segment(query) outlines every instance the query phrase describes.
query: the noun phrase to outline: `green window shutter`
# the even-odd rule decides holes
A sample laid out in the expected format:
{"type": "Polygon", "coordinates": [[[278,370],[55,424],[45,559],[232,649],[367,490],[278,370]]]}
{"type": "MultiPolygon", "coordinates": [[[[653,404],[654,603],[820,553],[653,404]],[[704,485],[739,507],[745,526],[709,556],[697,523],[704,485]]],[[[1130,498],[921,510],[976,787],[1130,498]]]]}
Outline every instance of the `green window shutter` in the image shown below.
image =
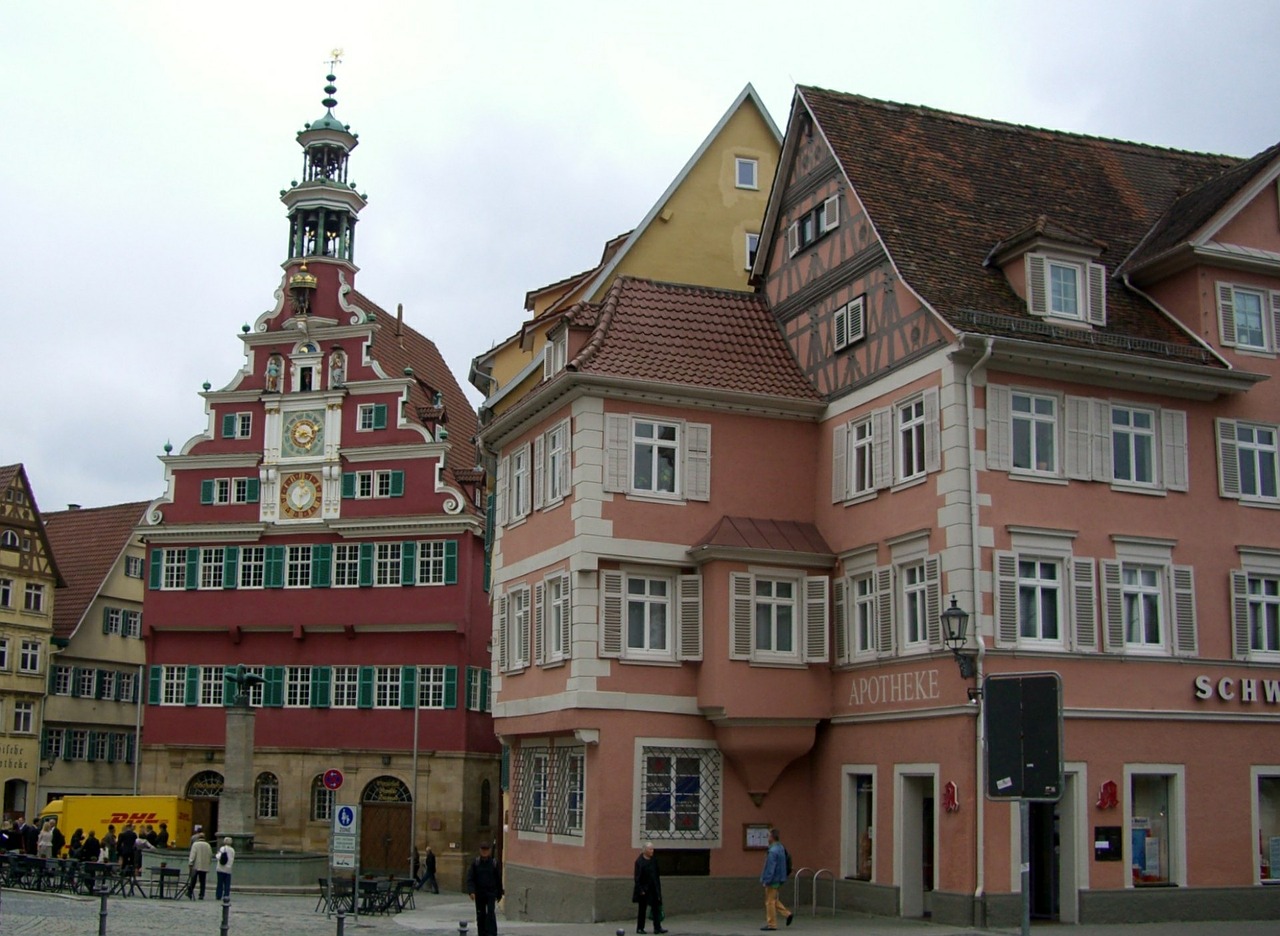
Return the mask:
{"type": "Polygon", "coordinates": [[[106,760],[109,764],[114,762],[115,746],[115,740],[118,735],[117,733],[109,733],[106,749],[106,760]]]}
{"type": "Polygon", "coordinates": [[[451,709],[457,708],[457,666],[446,666],[445,671],[444,700],[444,708],[451,709]]]}
{"type": "Polygon", "coordinates": [[[475,678],[478,672],[477,668],[468,666],[465,670],[465,680],[464,697],[466,701],[466,707],[470,710],[470,702],[475,678]]]}
{"type": "Polygon", "coordinates": [[[186,670],[185,699],[185,705],[190,706],[194,706],[198,704],[199,698],[199,667],[195,665],[187,665],[186,670]]]}
{"type": "Polygon", "coordinates": [[[95,671],[94,696],[95,699],[104,699],[104,685],[105,671],[101,670],[95,671]]]}
{"type": "Polygon", "coordinates": [[[368,587],[373,585],[374,544],[366,542],[359,545],[358,586],[363,587],[368,587]]]}
{"type": "Polygon", "coordinates": [[[390,486],[390,493],[391,497],[401,497],[404,493],[404,472],[400,470],[391,471],[390,486]]]}
{"type": "Polygon", "coordinates": [[[311,668],[311,707],[318,708],[327,708],[330,704],[331,670],[330,666],[316,666],[311,668]]]}
{"type": "Polygon", "coordinates": [[[136,735],[132,733],[127,735],[126,750],[126,763],[131,764],[135,762],[136,746],[136,735]]]}
{"type": "Polygon", "coordinates": [[[151,556],[149,574],[149,588],[153,590],[161,589],[163,568],[163,550],[159,549],[152,549],[151,556]]]}
{"type": "Polygon", "coordinates": [[[401,585],[414,585],[416,581],[417,561],[416,550],[417,544],[413,541],[404,541],[402,545],[401,585]]]}
{"type": "Polygon", "coordinates": [[[194,547],[189,547],[186,551],[185,576],[185,588],[188,590],[193,590],[197,588],[199,583],[199,558],[200,552],[198,548],[194,547]]]}
{"type": "Polygon", "coordinates": [[[149,671],[148,704],[157,705],[161,703],[163,668],[158,665],[151,665],[149,671]]]}
{"type": "Polygon", "coordinates": [[[491,711],[490,696],[490,671],[487,669],[482,669],[480,673],[481,679],[481,686],[480,690],[481,696],[481,700],[480,710],[485,712],[491,711]]]}
{"type": "Polygon", "coordinates": [[[200,503],[203,505],[209,505],[214,503],[214,481],[207,479],[201,481],[200,503]]]}
{"type": "Polygon", "coordinates": [[[232,666],[224,666],[223,691],[223,705],[228,706],[232,705],[235,699],[239,686],[230,678],[234,673],[236,668],[232,666]]]}
{"type": "Polygon", "coordinates": [[[112,699],[119,702],[122,698],[122,678],[123,674],[117,671],[112,699]]]}
{"type": "Polygon", "coordinates": [[[374,668],[370,666],[360,666],[358,672],[358,707],[368,709],[373,707],[374,687],[374,668]]]}
{"type": "Polygon", "coordinates": [[[415,708],[416,698],[415,692],[416,688],[416,666],[401,666],[401,681],[400,708],[415,708]]]}
{"type": "Polygon", "coordinates": [[[353,472],[344,472],[341,477],[341,497],[344,499],[354,499],[356,491],[356,474],[353,472]]]}
{"type": "Polygon", "coordinates": [[[226,546],[224,550],[224,568],[223,572],[224,578],[223,589],[229,589],[237,588],[239,547],[235,546],[226,546]]]}
{"type": "Polygon", "coordinates": [[[455,540],[447,540],[444,545],[445,555],[444,584],[457,584],[457,564],[458,542],[455,540]]]}
{"type": "Polygon", "coordinates": [[[102,627],[103,634],[108,634],[109,630],[110,608],[104,606],[103,610],[102,627]]]}
{"type": "Polygon", "coordinates": [[[71,696],[77,699],[80,695],[80,681],[82,668],[77,667],[72,668],[71,688],[71,696]]]}
{"type": "Polygon", "coordinates": [[[263,705],[270,707],[282,707],[284,699],[285,668],[280,666],[264,668],[263,705]]]}
{"type": "Polygon", "coordinates": [[[54,695],[56,686],[58,667],[51,662],[48,671],[48,684],[47,695],[54,695]]]}
{"type": "Polygon", "coordinates": [[[86,760],[91,762],[95,760],[95,755],[94,751],[96,739],[99,733],[95,731],[89,731],[87,737],[86,756],[86,760]]]}
{"type": "Polygon", "coordinates": [[[331,566],[332,544],[317,544],[312,547],[311,570],[311,587],[326,588],[331,584],[331,566]]]}
{"type": "Polygon", "coordinates": [[[387,425],[387,416],[388,410],[386,404],[375,404],[373,414],[373,429],[385,429],[387,425]]]}
{"type": "Polygon", "coordinates": [[[222,420],[222,427],[221,434],[223,438],[236,438],[237,418],[236,413],[228,413],[223,415],[222,420]]]}
{"type": "Polygon", "coordinates": [[[246,490],[246,502],[251,503],[258,503],[260,498],[260,479],[251,477],[247,479],[246,490]]]}
{"type": "Polygon", "coordinates": [[[284,569],[285,547],[281,546],[268,546],[264,552],[264,586],[268,588],[284,588],[284,569]]]}

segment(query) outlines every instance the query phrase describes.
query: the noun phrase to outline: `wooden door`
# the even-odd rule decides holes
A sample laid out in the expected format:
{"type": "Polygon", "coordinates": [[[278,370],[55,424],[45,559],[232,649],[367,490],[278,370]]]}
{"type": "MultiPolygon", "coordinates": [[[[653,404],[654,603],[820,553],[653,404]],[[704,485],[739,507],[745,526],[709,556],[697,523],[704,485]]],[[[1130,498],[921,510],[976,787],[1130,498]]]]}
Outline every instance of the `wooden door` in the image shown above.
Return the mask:
{"type": "Polygon", "coordinates": [[[362,874],[408,874],[412,837],[410,804],[403,802],[364,802],[361,817],[361,847],[360,870],[362,874]]]}

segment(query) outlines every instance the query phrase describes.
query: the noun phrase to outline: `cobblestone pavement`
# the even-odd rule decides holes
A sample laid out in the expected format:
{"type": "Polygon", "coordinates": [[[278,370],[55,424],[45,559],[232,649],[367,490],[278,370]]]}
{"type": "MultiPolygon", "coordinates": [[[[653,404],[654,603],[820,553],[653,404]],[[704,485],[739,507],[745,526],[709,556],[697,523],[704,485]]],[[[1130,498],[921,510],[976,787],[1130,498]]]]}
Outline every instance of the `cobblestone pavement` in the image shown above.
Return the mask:
{"type": "MultiPolygon", "coordinates": [[[[99,932],[100,899],[6,889],[0,896],[0,935],[5,936],[93,936],[99,932]]],[[[213,936],[221,931],[222,907],[210,890],[206,901],[132,899],[110,898],[105,932],[130,936],[213,936]]],[[[318,936],[337,933],[337,919],[315,912],[316,896],[234,893],[227,933],[257,936],[318,936]]],[[[426,933],[432,936],[459,936],[459,921],[469,921],[469,933],[474,934],[473,906],[466,898],[451,894],[437,896],[417,894],[415,908],[396,915],[344,919],[344,933],[354,936],[406,936],[410,933],[426,933]]],[[[787,936],[1008,936],[1019,933],[1018,927],[978,931],[909,920],[848,913],[811,915],[799,911],[794,926],[785,930],[787,936]]],[[[1221,936],[1274,936],[1280,929],[1275,921],[1079,926],[1035,923],[1032,931],[1039,936],[1221,936]]],[[[674,914],[665,922],[673,936],[756,936],[761,922],[762,908],[738,908],[723,912],[681,916],[674,914]]],[[[632,932],[630,923],[554,924],[506,920],[499,914],[499,936],[613,936],[632,932]]]]}

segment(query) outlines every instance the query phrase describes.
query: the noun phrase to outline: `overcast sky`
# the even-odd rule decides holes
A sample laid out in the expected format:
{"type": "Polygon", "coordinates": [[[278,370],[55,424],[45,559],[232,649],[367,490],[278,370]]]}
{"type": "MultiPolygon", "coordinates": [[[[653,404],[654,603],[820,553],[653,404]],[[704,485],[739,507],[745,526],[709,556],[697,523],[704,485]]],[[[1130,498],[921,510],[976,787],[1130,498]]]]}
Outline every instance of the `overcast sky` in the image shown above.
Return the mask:
{"type": "Polygon", "coordinates": [[[436,341],[464,389],[470,360],[519,328],[525,292],[596,264],[604,240],[637,224],[746,83],[752,82],[784,131],[794,85],[800,83],[1027,124],[1187,149],[1248,156],[1280,140],[1280,4],[1272,0],[926,3],[836,2],[507,2],[217,3],[0,0],[0,127],[6,183],[0,217],[0,394],[0,464],[23,462],[44,511],[149,499],[165,490],[159,455],[167,439],[177,448],[206,427],[200,384],[225,387],[243,363],[239,329],[271,306],[285,256],[287,223],[278,192],[301,174],[295,132],[319,117],[328,50],[341,46],[336,115],[360,135],[351,175],[368,198],[356,243],[359,290],[436,341]]]}

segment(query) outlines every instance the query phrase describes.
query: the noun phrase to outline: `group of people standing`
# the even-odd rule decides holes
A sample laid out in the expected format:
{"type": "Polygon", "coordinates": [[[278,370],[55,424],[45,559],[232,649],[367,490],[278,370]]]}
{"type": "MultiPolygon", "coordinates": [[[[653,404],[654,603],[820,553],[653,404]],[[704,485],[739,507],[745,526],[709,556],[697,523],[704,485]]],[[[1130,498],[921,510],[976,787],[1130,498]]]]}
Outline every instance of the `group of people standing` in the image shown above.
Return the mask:
{"type": "Polygon", "coordinates": [[[215,900],[230,896],[231,880],[235,857],[232,837],[224,837],[221,845],[215,854],[211,845],[206,839],[201,825],[195,825],[188,860],[188,881],[183,891],[188,899],[194,899],[198,887],[198,899],[203,900],[206,894],[207,875],[210,869],[216,867],[216,879],[215,900]]]}

